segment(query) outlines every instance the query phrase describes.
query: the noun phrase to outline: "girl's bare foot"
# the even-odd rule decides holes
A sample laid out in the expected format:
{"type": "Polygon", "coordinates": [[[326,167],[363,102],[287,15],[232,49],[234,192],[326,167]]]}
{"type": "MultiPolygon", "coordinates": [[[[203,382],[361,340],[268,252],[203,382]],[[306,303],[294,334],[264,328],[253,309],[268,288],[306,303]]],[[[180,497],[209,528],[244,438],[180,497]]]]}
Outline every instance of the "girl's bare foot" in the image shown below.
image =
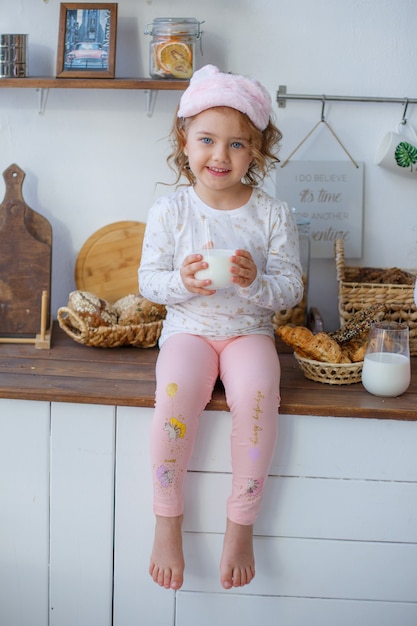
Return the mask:
{"type": "Polygon", "coordinates": [[[224,539],[223,551],[220,566],[220,576],[222,586],[226,589],[243,586],[251,582],[255,575],[255,569],[253,545],[253,525],[248,526],[237,524],[227,519],[226,533],[224,539]]]}
{"type": "Polygon", "coordinates": [[[167,589],[179,590],[183,583],[184,561],[182,546],[182,516],[174,517],[170,517],[156,516],[156,521],[154,542],[150,562],[149,572],[154,581],[167,589]]]}

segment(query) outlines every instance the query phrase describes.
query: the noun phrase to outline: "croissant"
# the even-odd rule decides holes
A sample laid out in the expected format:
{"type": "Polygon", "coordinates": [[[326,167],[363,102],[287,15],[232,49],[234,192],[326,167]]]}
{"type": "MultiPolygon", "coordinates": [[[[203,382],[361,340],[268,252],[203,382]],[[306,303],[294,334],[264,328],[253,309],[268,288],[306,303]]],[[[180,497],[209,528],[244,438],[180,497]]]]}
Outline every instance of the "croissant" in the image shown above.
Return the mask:
{"type": "Polygon", "coordinates": [[[325,332],[320,332],[314,335],[308,328],[301,326],[295,326],[285,325],[277,328],[277,335],[300,355],[306,358],[323,362],[338,363],[348,363],[350,360],[346,353],[344,353],[338,343],[325,332]]]}
{"type": "Polygon", "coordinates": [[[276,334],[288,345],[301,354],[304,345],[308,344],[314,336],[312,332],[308,328],[303,326],[298,326],[284,325],[276,328],[276,334]]]}

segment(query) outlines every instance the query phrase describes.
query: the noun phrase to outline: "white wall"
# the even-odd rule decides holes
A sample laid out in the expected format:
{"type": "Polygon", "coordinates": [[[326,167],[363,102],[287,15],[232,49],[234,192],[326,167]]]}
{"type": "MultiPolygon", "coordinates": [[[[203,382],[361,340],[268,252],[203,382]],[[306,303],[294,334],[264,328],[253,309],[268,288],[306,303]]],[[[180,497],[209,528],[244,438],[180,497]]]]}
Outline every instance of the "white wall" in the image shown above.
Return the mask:
{"type": "MultiPolygon", "coordinates": [[[[289,101],[285,109],[278,109],[275,98],[279,84],[286,84],[290,93],[303,93],[416,98],[415,75],[417,48],[415,42],[417,7],[415,0],[227,0],[176,0],[119,0],[118,40],[116,58],[116,76],[147,76],[149,37],[143,34],[144,26],[158,16],[187,16],[205,20],[203,42],[204,56],[198,63],[215,63],[225,70],[254,75],[265,84],[273,97],[277,123],[284,133],[281,156],[286,157],[320,117],[321,102],[289,101]]],[[[74,288],[73,269],[77,253],[86,239],[99,228],[111,222],[126,219],[146,220],[148,211],[155,198],[170,191],[156,182],[173,180],[165,161],[168,151],[167,135],[180,92],[158,92],[153,117],[147,117],[143,91],[50,90],[44,115],[39,115],[36,91],[13,89],[0,91],[0,167],[2,172],[14,161],[26,172],[23,194],[27,204],[51,220],[54,234],[52,311],[66,303],[68,292],[74,288]]],[[[355,159],[365,162],[364,257],[353,262],[361,265],[417,267],[417,205],[416,182],[387,173],[373,164],[375,149],[383,133],[396,127],[402,118],[402,104],[328,103],[325,116],[355,159]]],[[[29,33],[30,76],[55,76],[59,7],[58,0],[0,0],[0,32],[29,33]]],[[[319,307],[328,328],[337,326],[336,282],[333,259],[312,262],[310,304],[319,307]]],[[[297,159],[344,160],[346,155],[323,126],[296,154],[297,159]]],[[[408,123],[417,126],[416,105],[408,106],[408,123]]],[[[266,188],[274,193],[274,180],[269,180],[266,188]]],[[[0,179],[0,198],[5,186],[0,179]]]]}

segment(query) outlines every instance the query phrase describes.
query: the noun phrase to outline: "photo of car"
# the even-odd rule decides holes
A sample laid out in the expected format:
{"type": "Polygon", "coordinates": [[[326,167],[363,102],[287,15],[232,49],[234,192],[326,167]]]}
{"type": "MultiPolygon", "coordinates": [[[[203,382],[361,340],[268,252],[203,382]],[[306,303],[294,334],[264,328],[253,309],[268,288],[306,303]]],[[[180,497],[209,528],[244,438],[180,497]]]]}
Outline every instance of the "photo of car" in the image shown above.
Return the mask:
{"type": "Polygon", "coordinates": [[[94,41],[84,41],[75,44],[74,48],[68,52],[65,62],[66,69],[107,69],[108,61],[108,53],[103,48],[102,44],[94,41]]]}

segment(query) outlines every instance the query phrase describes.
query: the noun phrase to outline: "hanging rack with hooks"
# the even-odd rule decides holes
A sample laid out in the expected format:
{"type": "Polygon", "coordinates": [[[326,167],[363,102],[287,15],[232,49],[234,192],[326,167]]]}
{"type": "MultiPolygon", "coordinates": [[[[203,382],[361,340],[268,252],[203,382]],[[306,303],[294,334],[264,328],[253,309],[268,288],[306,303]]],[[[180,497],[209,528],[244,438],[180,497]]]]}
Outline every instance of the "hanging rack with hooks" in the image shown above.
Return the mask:
{"type": "Polygon", "coordinates": [[[287,85],[280,85],[277,94],[277,100],[279,108],[286,108],[286,100],[316,100],[323,101],[324,98],[327,101],[358,102],[395,103],[403,104],[405,106],[404,117],[405,118],[406,110],[409,104],[417,104],[417,98],[398,98],[390,97],[356,96],[331,95],[317,94],[293,94],[287,93],[287,85]]]}
{"type": "MultiPolygon", "coordinates": [[[[322,102],[321,115],[320,119],[294,149],[286,159],[282,162],[280,166],[281,168],[285,167],[292,157],[298,150],[322,123],[331,133],[335,139],[339,144],[345,152],[355,167],[355,168],[359,168],[359,166],[353,158],[347,149],[333,129],[325,119],[325,108],[327,96],[323,95],[321,97],[322,102]]],[[[405,119],[405,111],[404,113],[403,120],[405,119]]],[[[401,123],[405,124],[406,120],[401,123]]]]}
{"type": "Polygon", "coordinates": [[[321,118],[300,142],[286,159],[281,163],[280,167],[283,168],[295,153],[321,124],[324,124],[343,149],[356,168],[359,167],[335,132],[328,123],[325,118],[325,106],[327,101],[362,102],[370,102],[399,103],[404,106],[402,118],[400,125],[407,125],[407,111],[409,103],[417,103],[417,99],[409,98],[390,98],[366,96],[341,96],[321,94],[322,95],[302,94],[288,94],[286,85],[280,85],[277,94],[277,101],[280,108],[286,107],[286,100],[310,100],[322,102],[321,114],[321,118]]]}

